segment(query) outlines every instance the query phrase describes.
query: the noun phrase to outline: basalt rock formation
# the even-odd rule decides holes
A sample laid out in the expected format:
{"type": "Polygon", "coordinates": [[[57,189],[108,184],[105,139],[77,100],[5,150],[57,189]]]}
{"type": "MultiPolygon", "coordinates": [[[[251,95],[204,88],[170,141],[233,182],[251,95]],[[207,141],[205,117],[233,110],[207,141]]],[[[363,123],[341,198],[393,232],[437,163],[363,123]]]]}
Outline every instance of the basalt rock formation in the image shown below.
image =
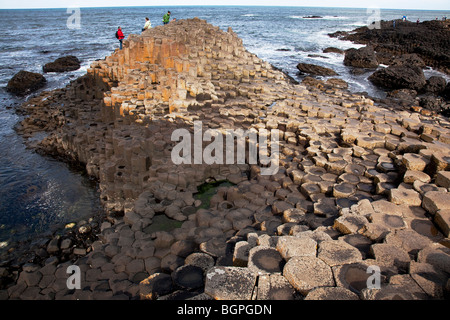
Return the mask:
{"type": "MultiPolygon", "coordinates": [[[[38,150],[84,164],[88,173],[99,180],[101,195],[108,217],[101,225],[98,239],[89,250],[73,252],[73,261],[43,265],[29,264],[17,271],[16,282],[0,291],[0,297],[12,298],[83,299],[281,299],[327,299],[333,297],[352,299],[418,298],[443,298],[449,290],[449,218],[450,122],[443,116],[412,111],[395,111],[375,105],[374,101],[343,89],[341,84],[318,82],[308,85],[291,83],[287,76],[245,49],[240,38],[230,29],[226,32],[197,18],[178,21],[133,35],[124,41],[124,47],[103,60],[92,63],[86,74],[63,89],[43,93],[20,107],[28,116],[17,129],[27,137],[43,130],[48,136],[38,143],[31,140],[30,145],[38,150]],[[179,141],[172,141],[173,130],[182,129],[195,141],[199,121],[203,131],[250,130],[259,136],[278,133],[279,155],[278,171],[271,175],[260,174],[267,165],[260,160],[267,150],[273,151],[274,141],[259,155],[257,164],[251,164],[247,153],[245,163],[174,163],[170,155],[179,141]],[[196,197],[197,188],[205,182],[228,180],[232,185],[219,187],[205,208],[196,197]],[[70,290],[66,287],[67,267],[73,263],[81,267],[82,290],[70,290]],[[160,215],[181,222],[181,227],[166,231],[152,231],[152,225],[160,215]],[[368,266],[381,267],[380,288],[367,288],[368,266]]],[[[202,143],[203,150],[210,145],[206,138],[202,143]]],[[[57,240],[51,249],[60,250],[57,240]]]]}
{"type": "Polygon", "coordinates": [[[376,52],[399,56],[403,54],[417,54],[424,61],[426,65],[430,66],[448,74],[450,73],[450,56],[448,52],[450,35],[450,21],[425,21],[419,24],[407,21],[399,21],[397,20],[394,27],[393,21],[380,21],[380,28],[374,28],[362,27],[350,32],[339,32],[330,35],[345,40],[349,40],[354,42],[373,46],[376,52]]]}
{"type": "MultiPolygon", "coordinates": [[[[415,90],[419,95],[413,104],[418,105],[434,112],[439,112],[445,115],[449,114],[450,106],[448,96],[445,91],[446,80],[442,77],[433,77],[426,81],[422,68],[432,67],[442,72],[449,74],[450,70],[450,57],[448,53],[450,46],[449,40],[450,32],[448,21],[426,21],[422,23],[415,23],[395,20],[397,21],[380,21],[380,28],[361,27],[349,32],[337,32],[329,36],[345,40],[349,40],[359,44],[365,44],[371,48],[351,49],[347,50],[344,62],[345,65],[351,66],[376,68],[378,63],[388,65],[388,68],[380,67],[368,79],[381,88],[389,90],[415,90]],[[358,66],[362,61],[366,66],[358,66]]],[[[387,98],[383,103],[390,105],[396,105],[400,108],[412,105],[407,101],[387,98]]],[[[357,72],[361,69],[353,69],[352,72],[357,72]]]]}

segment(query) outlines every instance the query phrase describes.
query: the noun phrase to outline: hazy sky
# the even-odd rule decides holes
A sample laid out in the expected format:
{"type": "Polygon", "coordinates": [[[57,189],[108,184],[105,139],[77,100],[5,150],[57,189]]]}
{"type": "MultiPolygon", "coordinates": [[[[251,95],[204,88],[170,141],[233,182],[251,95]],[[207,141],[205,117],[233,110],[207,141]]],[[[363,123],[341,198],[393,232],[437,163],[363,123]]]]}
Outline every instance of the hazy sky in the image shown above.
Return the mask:
{"type": "Polygon", "coordinates": [[[9,8],[58,8],[81,7],[102,7],[125,6],[162,6],[166,7],[178,5],[268,5],[275,6],[295,6],[336,7],[345,7],[366,8],[373,7],[382,8],[405,9],[445,10],[450,10],[450,0],[373,0],[369,1],[347,0],[317,0],[313,1],[299,0],[233,0],[229,1],[209,0],[166,0],[162,1],[148,0],[133,0],[129,1],[123,0],[20,0],[17,2],[9,0],[0,0],[0,9],[9,8]]]}

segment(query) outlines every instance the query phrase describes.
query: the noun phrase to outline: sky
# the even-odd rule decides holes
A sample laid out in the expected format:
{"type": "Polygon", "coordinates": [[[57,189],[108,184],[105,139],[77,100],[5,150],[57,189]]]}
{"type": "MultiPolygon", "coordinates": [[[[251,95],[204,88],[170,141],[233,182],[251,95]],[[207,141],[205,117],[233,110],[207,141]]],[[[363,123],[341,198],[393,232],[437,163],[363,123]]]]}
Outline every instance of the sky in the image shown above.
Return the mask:
{"type": "Polygon", "coordinates": [[[395,0],[373,0],[369,1],[353,0],[276,0],[230,0],[226,1],[220,0],[166,0],[162,1],[148,0],[51,0],[20,0],[16,2],[9,0],[0,0],[0,9],[25,8],[60,8],[83,7],[104,7],[127,6],[162,6],[166,7],[180,5],[246,5],[279,6],[332,7],[374,8],[397,9],[445,10],[450,10],[450,0],[395,0]]]}

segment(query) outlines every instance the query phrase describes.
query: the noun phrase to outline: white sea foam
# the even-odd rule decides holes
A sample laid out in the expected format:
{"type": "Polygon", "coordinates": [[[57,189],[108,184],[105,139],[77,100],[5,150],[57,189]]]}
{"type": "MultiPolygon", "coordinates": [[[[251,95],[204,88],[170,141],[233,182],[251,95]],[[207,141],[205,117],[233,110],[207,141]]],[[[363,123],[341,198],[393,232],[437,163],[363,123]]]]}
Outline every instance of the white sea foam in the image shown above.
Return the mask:
{"type": "Polygon", "coordinates": [[[351,19],[351,17],[339,16],[331,16],[325,15],[327,16],[321,16],[313,17],[313,15],[304,15],[300,16],[296,15],[292,15],[287,18],[296,19],[315,20],[347,20],[351,19]]]}

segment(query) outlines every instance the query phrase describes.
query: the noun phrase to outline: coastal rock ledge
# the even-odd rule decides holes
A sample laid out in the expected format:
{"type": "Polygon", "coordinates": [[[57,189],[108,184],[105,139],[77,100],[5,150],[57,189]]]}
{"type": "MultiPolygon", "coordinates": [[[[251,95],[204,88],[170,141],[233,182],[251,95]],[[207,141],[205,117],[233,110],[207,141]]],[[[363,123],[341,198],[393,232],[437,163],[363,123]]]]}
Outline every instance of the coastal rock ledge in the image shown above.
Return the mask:
{"type": "Polygon", "coordinates": [[[130,36],[124,42],[124,49],[92,64],[86,75],[74,81],[65,88],[43,93],[22,105],[21,110],[29,115],[16,129],[27,137],[44,130],[48,134],[39,144],[32,139],[29,144],[41,152],[86,165],[87,174],[98,179],[106,215],[96,241],[85,251],[75,248],[71,260],[58,260],[56,253],[42,264],[32,260],[20,267],[13,263],[1,263],[0,275],[11,280],[1,282],[0,297],[7,299],[366,299],[444,299],[449,295],[449,218],[450,122],[441,115],[424,115],[418,112],[394,111],[375,105],[374,101],[335,86],[295,84],[284,74],[245,49],[240,38],[229,28],[227,32],[196,18],[176,21],[130,36]],[[173,164],[171,152],[177,143],[170,138],[175,129],[184,129],[195,139],[194,121],[202,121],[203,130],[250,129],[262,136],[272,129],[279,133],[279,171],[272,175],[262,175],[263,164],[173,164]],[[202,203],[196,196],[198,187],[206,182],[224,180],[232,182],[219,188],[209,202],[202,203]],[[67,289],[67,268],[72,265],[80,266],[81,289],[67,289]],[[180,227],[168,230],[152,229],[161,216],[176,221],[180,227]],[[375,265],[379,268],[379,287],[368,289],[367,282],[375,265]]]}

